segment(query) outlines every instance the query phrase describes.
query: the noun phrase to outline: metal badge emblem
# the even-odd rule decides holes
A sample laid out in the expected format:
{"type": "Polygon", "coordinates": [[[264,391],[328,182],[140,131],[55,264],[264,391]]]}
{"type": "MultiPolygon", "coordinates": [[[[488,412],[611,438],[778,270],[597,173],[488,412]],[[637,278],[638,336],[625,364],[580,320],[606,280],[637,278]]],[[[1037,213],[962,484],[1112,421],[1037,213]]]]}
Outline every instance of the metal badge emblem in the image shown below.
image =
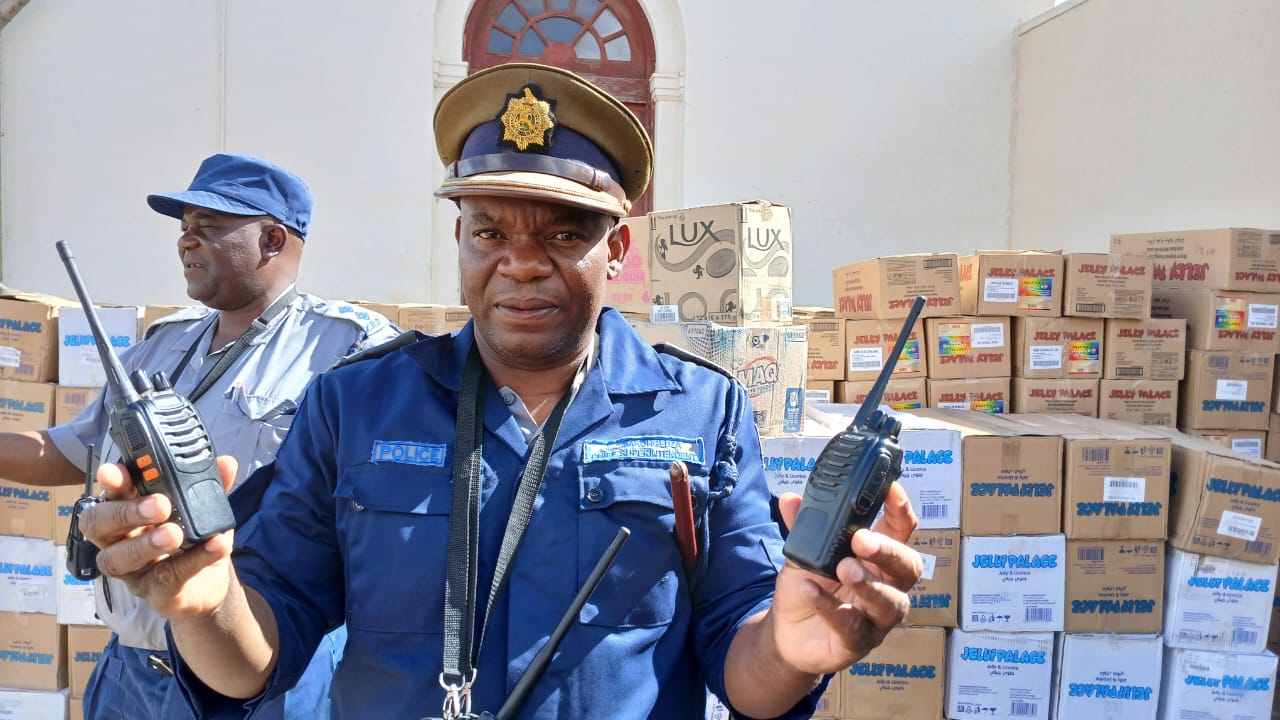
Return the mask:
{"type": "Polygon", "coordinates": [[[502,140],[506,143],[510,143],[520,152],[526,151],[532,144],[545,148],[549,145],[550,135],[555,126],[552,101],[543,99],[537,85],[529,84],[524,87],[521,93],[508,95],[505,109],[498,118],[504,129],[502,140]]]}

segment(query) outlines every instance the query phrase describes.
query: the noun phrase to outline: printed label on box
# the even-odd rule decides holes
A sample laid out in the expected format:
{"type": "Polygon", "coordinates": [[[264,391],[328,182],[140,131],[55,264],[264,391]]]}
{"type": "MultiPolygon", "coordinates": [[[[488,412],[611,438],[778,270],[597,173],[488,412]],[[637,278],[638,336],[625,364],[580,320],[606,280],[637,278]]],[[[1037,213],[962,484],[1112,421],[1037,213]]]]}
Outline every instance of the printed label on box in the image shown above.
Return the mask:
{"type": "Polygon", "coordinates": [[[1003,324],[997,323],[973,323],[971,327],[971,346],[975,348],[996,347],[1001,347],[1005,345],[1004,337],[1003,324]]]}
{"type": "Polygon", "coordinates": [[[17,348],[9,346],[0,346],[0,366],[16,368],[20,365],[21,353],[17,348]]]}
{"type": "Polygon", "coordinates": [[[1104,477],[1103,502],[1145,502],[1145,493],[1146,479],[1142,477],[1104,477]]]}
{"type": "Polygon", "coordinates": [[[1260,305],[1250,304],[1248,314],[1248,328],[1260,328],[1277,329],[1277,312],[1280,306],[1274,305],[1260,305]]]}
{"type": "Polygon", "coordinates": [[[921,578],[930,581],[933,577],[935,566],[936,568],[937,556],[926,553],[919,553],[922,560],[922,564],[923,568],[921,578]]]}
{"type": "Polygon", "coordinates": [[[1223,510],[1217,530],[1218,534],[1252,541],[1256,539],[1262,523],[1261,517],[1223,510]]]}
{"type": "Polygon", "coordinates": [[[985,278],[983,302],[1002,302],[1012,303],[1017,301],[1019,295],[1018,280],[1014,278],[985,278]]]}
{"type": "Polygon", "coordinates": [[[1053,370],[1062,368],[1062,346],[1056,346],[1043,345],[1039,346],[1030,346],[1029,361],[1031,370],[1053,370]]]}
{"type": "Polygon", "coordinates": [[[1231,439],[1231,446],[1234,451],[1257,458],[1262,458],[1262,440],[1257,438],[1231,439]]]}
{"type": "Polygon", "coordinates": [[[1220,400],[1230,400],[1243,401],[1247,400],[1247,392],[1248,382],[1239,380],[1219,379],[1216,383],[1216,392],[1215,399],[1220,400]]]}
{"type": "Polygon", "coordinates": [[[878,347],[872,348],[854,348],[849,350],[849,369],[856,371],[880,371],[883,367],[883,354],[882,349],[878,347]]]}

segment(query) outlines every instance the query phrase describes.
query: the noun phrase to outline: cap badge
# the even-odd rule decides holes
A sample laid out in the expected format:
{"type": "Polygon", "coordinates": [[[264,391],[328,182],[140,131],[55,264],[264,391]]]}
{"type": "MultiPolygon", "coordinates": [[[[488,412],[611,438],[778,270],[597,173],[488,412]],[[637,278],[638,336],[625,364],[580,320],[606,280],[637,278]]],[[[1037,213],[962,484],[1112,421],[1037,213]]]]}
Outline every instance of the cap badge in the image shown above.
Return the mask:
{"type": "Polygon", "coordinates": [[[537,85],[527,84],[520,93],[506,95],[508,99],[505,109],[498,118],[504,129],[502,141],[511,144],[519,151],[525,151],[532,145],[540,146],[545,149],[549,143],[551,133],[555,126],[552,101],[543,99],[537,85]]]}

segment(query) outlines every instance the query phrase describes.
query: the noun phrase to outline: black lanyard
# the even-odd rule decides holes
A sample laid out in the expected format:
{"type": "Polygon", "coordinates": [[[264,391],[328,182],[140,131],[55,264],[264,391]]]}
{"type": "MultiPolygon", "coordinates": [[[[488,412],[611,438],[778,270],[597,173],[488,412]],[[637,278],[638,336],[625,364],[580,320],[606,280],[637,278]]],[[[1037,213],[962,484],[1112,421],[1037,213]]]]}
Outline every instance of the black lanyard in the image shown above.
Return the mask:
{"type": "MultiPolygon", "coordinates": [[[[193,405],[208,390],[247,348],[251,341],[267,329],[271,323],[298,295],[295,288],[291,287],[250,324],[241,336],[236,339],[227,350],[200,380],[195,388],[186,396],[193,405]]],[[[197,337],[173,371],[170,382],[174,386],[193,357],[196,350],[215,323],[211,321],[197,337]]]]}
{"type": "Polygon", "coordinates": [[[484,369],[477,349],[473,342],[463,371],[456,428],[445,594],[442,673],[439,680],[446,693],[443,716],[447,720],[470,715],[470,691],[476,675],[475,667],[486,626],[497,598],[508,580],[508,571],[530,520],[533,509],[564,413],[574,393],[573,385],[566,391],[534,439],[508,518],[495,568],[486,609],[480,625],[479,638],[475,638],[476,598],[477,593],[481,465],[484,428],[483,391],[484,369]]]}

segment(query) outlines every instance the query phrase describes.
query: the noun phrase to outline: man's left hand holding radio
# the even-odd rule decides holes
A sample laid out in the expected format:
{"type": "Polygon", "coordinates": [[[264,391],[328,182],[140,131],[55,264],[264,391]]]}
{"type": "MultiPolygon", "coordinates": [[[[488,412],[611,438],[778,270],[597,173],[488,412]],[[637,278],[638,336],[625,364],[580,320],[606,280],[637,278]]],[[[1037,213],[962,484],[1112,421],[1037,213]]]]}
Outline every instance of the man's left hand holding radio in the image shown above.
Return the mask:
{"type": "MultiPolygon", "coordinates": [[[[84,512],[80,527],[86,538],[100,548],[96,563],[103,575],[120,579],[136,595],[171,622],[171,630],[180,645],[205,648],[198,657],[184,658],[205,678],[202,666],[214,668],[214,677],[226,680],[209,684],[229,696],[250,697],[260,692],[274,666],[277,630],[272,613],[258,594],[239,585],[231,561],[234,529],[221,533],[200,545],[178,552],[184,538],[180,526],[168,520],[173,506],[164,494],[139,495],[123,465],[102,465],[96,476],[107,500],[84,512]],[[234,673],[225,672],[227,668],[238,668],[234,673]]],[[[236,460],[222,455],[217,460],[225,488],[229,490],[236,474],[236,460]]]]}

